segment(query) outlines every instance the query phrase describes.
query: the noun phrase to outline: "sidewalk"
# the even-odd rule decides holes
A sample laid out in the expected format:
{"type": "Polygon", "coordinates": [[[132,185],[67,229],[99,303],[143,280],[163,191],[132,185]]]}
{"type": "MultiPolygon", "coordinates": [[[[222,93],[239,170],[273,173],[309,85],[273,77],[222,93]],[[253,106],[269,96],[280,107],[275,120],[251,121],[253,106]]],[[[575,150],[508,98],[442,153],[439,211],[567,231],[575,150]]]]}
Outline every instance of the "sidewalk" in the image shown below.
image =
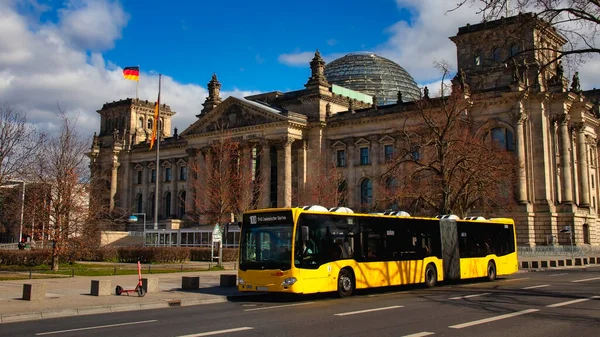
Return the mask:
{"type": "Polygon", "coordinates": [[[58,278],[0,281],[0,323],[4,323],[49,318],[148,309],[226,302],[231,296],[248,296],[239,292],[236,287],[220,287],[220,274],[237,275],[237,270],[227,269],[222,271],[185,272],[181,273],[141,275],[145,278],[158,278],[159,292],[148,292],[144,297],[140,297],[136,294],[118,296],[114,294],[115,288],[118,284],[125,289],[134,289],[137,283],[137,275],[95,276],[82,276],[58,278]],[[27,301],[22,299],[23,293],[23,284],[39,284],[45,284],[46,299],[39,301],[27,301]],[[111,280],[111,296],[91,296],[91,280],[111,280]],[[196,290],[181,290],[181,284],[182,276],[200,276],[200,288],[196,290]]]}

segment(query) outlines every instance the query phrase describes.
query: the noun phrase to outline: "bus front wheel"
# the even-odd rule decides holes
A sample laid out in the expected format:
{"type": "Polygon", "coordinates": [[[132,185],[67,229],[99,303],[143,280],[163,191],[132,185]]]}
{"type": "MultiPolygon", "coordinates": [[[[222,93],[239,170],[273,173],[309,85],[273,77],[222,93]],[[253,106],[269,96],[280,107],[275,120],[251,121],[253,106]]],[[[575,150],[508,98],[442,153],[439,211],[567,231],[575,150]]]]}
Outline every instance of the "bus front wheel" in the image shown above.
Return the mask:
{"type": "Polygon", "coordinates": [[[425,272],[425,283],[426,287],[431,288],[436,286],[437,282],[437,271],[434,265],[430,263],[430,264],[427,265],[425,272]]]}
{"type": "Polygon", "coordinates": [[[343,298],[344,297],[348,297],[352,295],[354,288],[354,278],[351,272],[347,269],[342,269],[339,274],[338,279],[338,284],[337,291],[339,296],[343,298]]]}
{"type": "Polygon", "coordinates": [[[494,281],[496,278],[497,274],[496,270],[496,266],[493,260],[492,260],[488,262],[487,273],[487,279],[490,281],[494,281]]]}

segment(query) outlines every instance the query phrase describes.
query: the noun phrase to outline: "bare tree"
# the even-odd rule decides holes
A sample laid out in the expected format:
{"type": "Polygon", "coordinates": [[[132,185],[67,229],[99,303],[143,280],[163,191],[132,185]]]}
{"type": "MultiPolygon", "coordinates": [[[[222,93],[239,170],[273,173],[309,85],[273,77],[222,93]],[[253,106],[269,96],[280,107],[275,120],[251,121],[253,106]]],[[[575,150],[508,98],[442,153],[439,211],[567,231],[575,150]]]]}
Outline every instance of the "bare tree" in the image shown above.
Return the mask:
{"type": "Polygon", "coordinates": [[[298,205],[319,205],[329,208],[339,206],[346,206],[347,200],[347,182],[341,176],[334,159],[328,157],[322,152],[315,160],[316,165],[308,171],[306,186],[304,191],[299,191],[298,200],[298,205]]]}
{"type": "Polygon", "coordinates": [[[39,135],[34,127],[27,123],[26,114],[13,108],[7,104],[0,105],[0,186],[12,179],[22,179],[26,177],[26,169],[32,162],[31,152],[40,144],[43,139],[39,135]]]}
{"type": "Polygon", "coordinates": [[[232,137],[231,132],[226,129],[226,125],[219,125],[217,138],[207,147],[198,152],[199,160],[191,162],[190,167],[192,181],[191,186],[192,210],[186,213],[196,222],[213,224],[230,222],[232,213],[239,221],[244,211],[256,208],[261,199],[264,183],[257,173],[256,160],[260,155],[259,149],[245,147],[239,140],[232,137]]]}
{"type": "Polygon", "coordinates": [[[61,123],[61,127],[57,135],[49,138],[35,153],[35,163],[33,171],[37,182],[45,189],[44,194],[46,198],[46,212],[49,223],[43,234],[52,244],[52,270],[58,270],[58,259],[60,252],[67,248],[69,241],[81,235],[88,217],[89,206],[88,193],[89,184],[86,153],[89,142],[77,133],[77,121],[69,118],[64,112],[59,109],[58,116],[61,123]]]}
{"type": "MultiPolygon", "coordinates": [[[[34,159],[31,155],[31,152],[36,149],[43,139],[43,135],[36,130],[33,126],[27,123],[26,114],[5,103],[0,106],[0,186],[4,186],[16,180],[23,182],[29,179],[27,170],[31,165],[34,159]]],[[[0,233],[6,233],[7,236],[13,238],[18,231],[19,220],[21,209],[21,198],[17,196],[16,191],[21,189],[16,187],[12,189],[0,189],[0,198],[4,200],[0,202],[0,233]]]]}
{"type": "MultiPolygon", "coordinates": [[[[443,94],[448,90],[442,83],[441,98],[431,99],[425,97],[415,102],[415,111],[407,116],[399,130],[400,148],[388,164],[388,169],[379,182],[384,188],[377,201],[381,205],[396,204],[414,213],[422,213],[429,215],[454,213],[462,217],[474,209],[495,208],[508,208],[513,202],[514,173],[516,168],[513,154],[498,146],[485,131],[477,130],[479,124],[470,117],[468,112],[472,105],[459,85],[455,85],[450,95],[443,94]]],[[[448,73],[448,68],[442,67],[444,81],[448,73]]]]}
{"type": "Polygon", "coordinates": [[[485,20],[497,19],[515,12],[533,12],[540,19],[545,21],[567,40],[567,44],[560,50],[545,44],[533,49],[522,51],[543,50],[550,52],[545,54],[554,55],[542,67],[546,66],[566,56],[573,56],[580,61],[591,54],[599,54],[600,50],[596,45],[598,31],[600,23],[600,2],[596,0],[568,0],[560,1],[538,0],[460,0],[454,10],[460,7],[472,5],[477,6],[476,13],[481,14],[485,20]]]}

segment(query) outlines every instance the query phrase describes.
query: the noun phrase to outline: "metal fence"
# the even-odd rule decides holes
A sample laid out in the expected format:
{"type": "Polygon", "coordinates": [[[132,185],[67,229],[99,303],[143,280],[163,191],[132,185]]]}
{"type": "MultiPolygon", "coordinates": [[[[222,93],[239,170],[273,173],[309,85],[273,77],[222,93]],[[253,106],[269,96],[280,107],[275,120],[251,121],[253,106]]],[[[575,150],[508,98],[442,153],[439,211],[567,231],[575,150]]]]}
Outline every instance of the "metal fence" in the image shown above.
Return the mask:
{"type": "Polygon", "coordinates": [[[533,247],[521,246],[518,247],[518,253],[519,257],[528,257],[551,256],[600,256],[600,246],[591,246],[587,245],[575,246],[568,246],[562,245],[560,246],[537,246],[533,247]]]}

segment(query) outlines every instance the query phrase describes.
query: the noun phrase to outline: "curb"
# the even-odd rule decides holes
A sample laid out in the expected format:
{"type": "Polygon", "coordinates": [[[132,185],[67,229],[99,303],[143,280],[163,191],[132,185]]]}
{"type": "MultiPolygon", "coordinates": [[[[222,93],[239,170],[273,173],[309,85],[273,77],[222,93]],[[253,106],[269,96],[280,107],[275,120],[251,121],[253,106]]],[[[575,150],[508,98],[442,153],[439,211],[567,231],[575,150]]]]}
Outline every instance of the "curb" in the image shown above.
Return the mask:
{"type": "Polygon", "coordinates": [[[0,324],[54,318],[68,317],[86,315],[123,312],[128,311],[156,309],[175,307],[200,305],[222,303],[247,297],[264,295],[261,293],[253,293],[249,294],[239,294],[222,296],[218,296],[200,299],[176,300],[165,300],[133,304],[124,304],[97,306],[84,307],[73,309],[63,309],[27,312],[15,314],[8,314],[0,315],[0,324]]]}

